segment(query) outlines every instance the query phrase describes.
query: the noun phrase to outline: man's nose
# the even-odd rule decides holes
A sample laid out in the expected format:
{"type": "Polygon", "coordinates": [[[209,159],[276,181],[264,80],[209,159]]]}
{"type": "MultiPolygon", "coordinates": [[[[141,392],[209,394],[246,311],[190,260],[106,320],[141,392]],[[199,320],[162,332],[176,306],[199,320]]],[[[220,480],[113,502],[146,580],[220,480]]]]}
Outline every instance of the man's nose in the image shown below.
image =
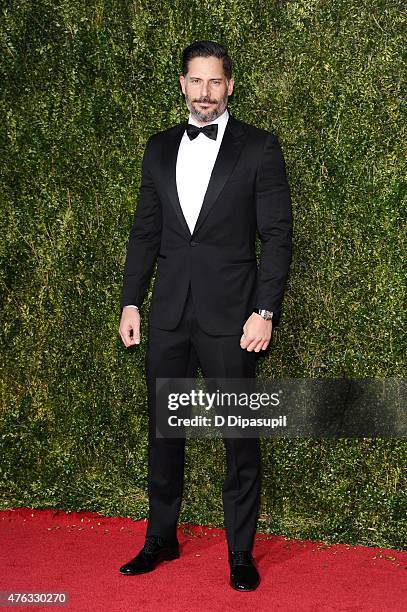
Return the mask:
{"type": "Polygon", "coordinates": [[[203,83],[202,85],[201,92],[201,96],[203,97],[207,97],[209,94],[209,84],[203,83]]]}

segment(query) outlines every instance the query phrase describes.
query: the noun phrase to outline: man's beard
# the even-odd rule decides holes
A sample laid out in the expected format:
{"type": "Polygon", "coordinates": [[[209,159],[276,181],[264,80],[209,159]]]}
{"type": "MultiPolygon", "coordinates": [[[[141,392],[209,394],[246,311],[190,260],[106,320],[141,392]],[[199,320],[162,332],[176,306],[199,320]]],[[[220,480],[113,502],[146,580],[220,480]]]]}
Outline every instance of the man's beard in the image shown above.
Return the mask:
{"type": "Polygon", "coordinates": [[[227,106],[228,100],[228,95],[227,95],[217,103],[217,102],[215,100],[211,100],[207,98],[192,102],[190,98],[185,93],[185,99],[187,107],[194,119],[201,122],[205,122],[209,123],[217,119],[225,110],[227,106]],[[212,110],[209,109],[205,111],[201,110],[197,106],[199,102],[204,103],[214,103],[218,105],[212,110]]]}

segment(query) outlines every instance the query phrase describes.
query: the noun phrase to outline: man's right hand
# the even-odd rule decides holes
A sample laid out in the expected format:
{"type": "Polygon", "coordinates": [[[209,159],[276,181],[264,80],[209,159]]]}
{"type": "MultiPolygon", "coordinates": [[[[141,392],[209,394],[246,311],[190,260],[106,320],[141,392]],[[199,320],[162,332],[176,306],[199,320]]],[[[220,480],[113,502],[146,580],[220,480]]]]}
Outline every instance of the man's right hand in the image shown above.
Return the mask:
{"type": "Polygon", "coordinates": [[[140,316],[139,312],[136,308],[130,307],[124,307],[122,313],[119,329],[119,333],[124,344],[126,348],[140,343],[140,316]]]}

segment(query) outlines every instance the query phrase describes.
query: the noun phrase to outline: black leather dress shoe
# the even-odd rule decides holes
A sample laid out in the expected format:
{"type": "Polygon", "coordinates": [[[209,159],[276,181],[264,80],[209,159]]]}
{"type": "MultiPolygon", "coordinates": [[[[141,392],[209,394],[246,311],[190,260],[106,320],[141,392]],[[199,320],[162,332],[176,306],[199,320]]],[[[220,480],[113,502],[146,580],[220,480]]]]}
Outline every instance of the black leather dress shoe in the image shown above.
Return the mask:
{"type": "Polygon", "coordinates": [[[165,539],[160,536],[147,536],[145,540],[145,544],[136,557],[131,560],[120,568],[120,573],[124,575],[134,575],[152,571],[160,561],[176,559],[180,556],[179,547],[179,543],[168,543],[165,539]]]}
{"type": "Polygon", "coordinates": [[[235,589],[241,591],[251,591],[256,589],[260,582],[260,576],[254,564],[252,555],[250,551],[229,551],[230,577],[230,585],[235,589]]]}

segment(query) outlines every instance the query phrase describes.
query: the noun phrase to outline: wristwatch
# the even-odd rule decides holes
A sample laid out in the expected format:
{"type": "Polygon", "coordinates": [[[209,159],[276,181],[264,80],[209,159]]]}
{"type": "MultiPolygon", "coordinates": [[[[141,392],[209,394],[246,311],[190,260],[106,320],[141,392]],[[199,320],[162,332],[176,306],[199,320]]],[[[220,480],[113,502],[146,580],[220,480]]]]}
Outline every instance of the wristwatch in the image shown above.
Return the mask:
{"type": "Polygon", "coordinates": [[[254,311],[256,313],[263,317],[266,320],[271,320],[273,316],[273,312],[265,309],[261,309],[255,308],[254,311]]]}

